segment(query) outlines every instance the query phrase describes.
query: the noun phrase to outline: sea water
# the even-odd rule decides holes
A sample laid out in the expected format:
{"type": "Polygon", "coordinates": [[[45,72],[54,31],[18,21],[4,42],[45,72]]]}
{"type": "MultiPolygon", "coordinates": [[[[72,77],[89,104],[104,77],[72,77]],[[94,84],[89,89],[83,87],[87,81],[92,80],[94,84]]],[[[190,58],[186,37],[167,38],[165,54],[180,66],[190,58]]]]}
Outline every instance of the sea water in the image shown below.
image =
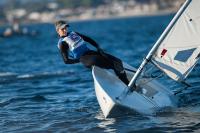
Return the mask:
{"type": "MultiPolygon", "coordinates": [[[[109,118],[105,119],[99,106],[95,94],[91,70],[80,64],[66,65],[63,61],[57,47],[58,35],[55,33],[54,24],[28,24],[22,26],[38,32],[37,36],[14,36],[6,38],[0,38],[0,132],[16,132],[14,133],[29,132],[194,132],[200,130],[200,79],[199,63],[187,80],[192,86],[183,90],[179,94],[180,107],[168,111],[164,111],[152,116],[148,116],[137,114],[126,114],[116,118],[109,118]]],[[[102,49],[111,54],[120,58],[124,61],[137,68],[153,45],[171,20],[174,15],[165,15],[163,16],[149,16],[101,20],[93,20],[70,23],[70,29],[81,33],[87,35],[96,40],[102,49]]],[[[173,91],[180,88],[182,88],[170,81],[166,86],[173,91]]],[[[6,27],[1,27],[2,32],[6,27]]]]}

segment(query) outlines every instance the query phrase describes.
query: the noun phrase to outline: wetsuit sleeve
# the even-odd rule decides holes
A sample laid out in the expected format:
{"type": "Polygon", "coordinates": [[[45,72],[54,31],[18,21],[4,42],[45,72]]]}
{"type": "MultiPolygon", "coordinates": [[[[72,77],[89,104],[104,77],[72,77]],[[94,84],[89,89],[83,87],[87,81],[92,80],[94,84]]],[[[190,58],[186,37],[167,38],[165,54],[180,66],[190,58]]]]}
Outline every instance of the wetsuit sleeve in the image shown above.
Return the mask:
{"type": "Polygon", "coordinates": [[[93,46],[98,49],[100,49],[99,45],[95,42],[97,41],[95,41],[89,37],[84,35],[77,32],[76,33],[80,36],[81,36],[83,40],[89,43],[93,46]]]}
{"type": "Polygon", "coordinates": [[[69,59],[68,55],[68,51],[69,49],[68,44],[65,42],[60,42],[63,44],[59,45],[59,46],[62,57],[65,64],[72,64],[79,63],[79,60],[77,59],[69,59]]]}

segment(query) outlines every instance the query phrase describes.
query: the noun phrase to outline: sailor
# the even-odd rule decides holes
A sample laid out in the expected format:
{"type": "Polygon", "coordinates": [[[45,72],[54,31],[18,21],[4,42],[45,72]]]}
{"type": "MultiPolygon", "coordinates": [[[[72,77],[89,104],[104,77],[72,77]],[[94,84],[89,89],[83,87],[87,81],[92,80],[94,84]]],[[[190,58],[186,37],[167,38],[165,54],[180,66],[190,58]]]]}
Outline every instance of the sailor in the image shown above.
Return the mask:
{"type": "Polygon", "coordinates": [[[103,51],[95,41],[89,37],[74,31],[69,31],[68,26],[69,28],[69,24],[65,21],[61,20],[55,22],[55,27],[60,39],[59,39],[58,43],[58,47],[61,53],[63,60],[65,64],[73,64],[81,62],[85,67],[90,68],[93,66],[97,66],[101,68],[108,69],[113,69],[117,76],[118,76],[127,86],[129,82],[128,80],[122,64],[121,60],[109,54],[103,52],[103,51]],[[93,49],[88,46],[88,44],[91,44],[96,50],[91,50],[93,49]]]}

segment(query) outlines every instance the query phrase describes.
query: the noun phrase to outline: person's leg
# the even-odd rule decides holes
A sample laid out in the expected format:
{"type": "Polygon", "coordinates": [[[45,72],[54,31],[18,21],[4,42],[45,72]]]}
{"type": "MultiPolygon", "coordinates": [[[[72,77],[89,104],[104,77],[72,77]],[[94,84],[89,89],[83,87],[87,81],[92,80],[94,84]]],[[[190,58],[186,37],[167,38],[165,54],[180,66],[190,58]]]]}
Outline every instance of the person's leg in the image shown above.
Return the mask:
{"type": "Polygon", "coordinates": [[[125,71],[123,65],[122,61],[120,59],[109,54],[105,54],[104,56],[106,56],[110,61],[110,63],[111,61],[113,65],[113,69],[118,77],[127,85],[129,84],[129,80],[128,79],[125,71]]]}
{"type": "Polygon", "coordinates": [[[113,69],[116,74],[119,78],[120,79],[127,85],[129,84],[129,80],[127,78],[126,74],[124,70],[123,65],[121,60],[111,55],[107,54],[102,55],[97,52],[93,51],[91,51],[86,54],[82,56],[81,55],[80,62],[82,63],[87,67],[89,68],[94,65],[102,68],[109,69],[113,69]]]}

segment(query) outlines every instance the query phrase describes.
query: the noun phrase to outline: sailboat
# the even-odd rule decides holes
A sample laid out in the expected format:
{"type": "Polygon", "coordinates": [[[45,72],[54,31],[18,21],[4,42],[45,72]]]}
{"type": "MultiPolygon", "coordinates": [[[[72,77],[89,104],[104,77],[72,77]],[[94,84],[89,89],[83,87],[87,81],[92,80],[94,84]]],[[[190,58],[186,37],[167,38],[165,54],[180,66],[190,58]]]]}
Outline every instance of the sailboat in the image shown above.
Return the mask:
{"type": "Polygon", "coordinates": [[[172,91],[155,79],[149,82],[145,82],[149,79],[146,77],[142,77],[142,72],[144,71],[144,67],[150,63],[151,63],[162,71],[169,77],[177,82],[184,82],[184,81],[190,73],[197,63],[200,57],[200,0],[186,0],[162,34],[149,52],[146,57],[141,64],[138,69],[135,68],[125,63],[123,64],[126,69],[126,72],[131,82],[127,86],[117,78],[115,74],[111,71],[107,70],[94,66],[92,71],[94,82],[95,90],[98,102],[105,117],[114,117],[122,113],[124,109],[130,109],[138,113],[143,114],[153,114],[163,108],[170,107],[177,107],[178,102],[177,98],[172,91]]]}

